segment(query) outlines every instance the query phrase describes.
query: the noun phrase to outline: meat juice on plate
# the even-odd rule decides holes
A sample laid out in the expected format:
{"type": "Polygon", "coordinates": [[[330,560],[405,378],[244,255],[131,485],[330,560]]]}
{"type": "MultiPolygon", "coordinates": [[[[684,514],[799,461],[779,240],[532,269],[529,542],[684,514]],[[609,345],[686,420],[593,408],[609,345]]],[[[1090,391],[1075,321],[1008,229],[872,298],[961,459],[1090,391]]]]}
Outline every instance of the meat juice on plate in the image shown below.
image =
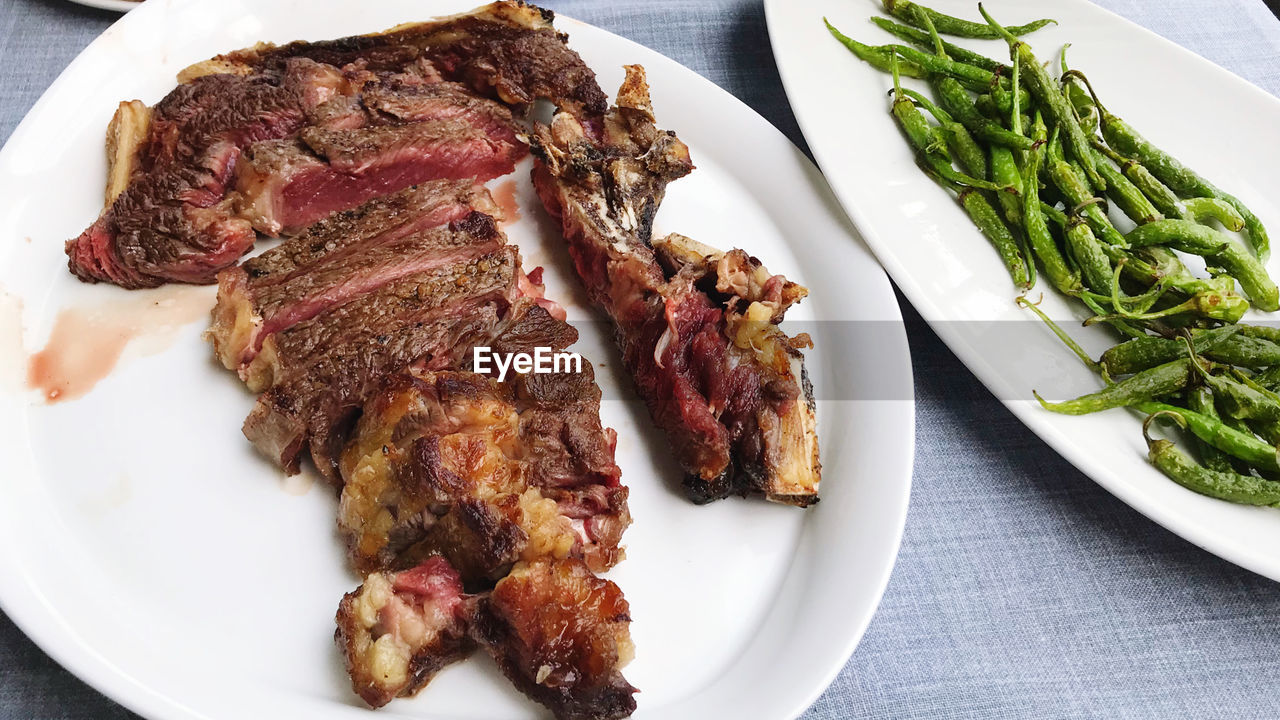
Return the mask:
{"type": "Polygon", "coordinates": [[[502,221],[504,225],[510,225],[520,220],[521,214],[517,198],[518,187],[514,179],[507,179],[496,185],[491,191],[492,197],[502,212],[502,221]]]}
{"type": "Polygon", "coordinates": [[[59,311],[48,339],[43,348],[26,358],[26,383],[29,388],[39,391],[46,402],[53,403],[82,397],[110,374],[130,346],[139,354],[149,355],[161,352],[173,343],[180,328],[205,317],[212,302],[211,289],[185,286],[169,286],[160,289],[126,294],[113,292],[123,297],[103,302],[66,307],[59,311]]]}

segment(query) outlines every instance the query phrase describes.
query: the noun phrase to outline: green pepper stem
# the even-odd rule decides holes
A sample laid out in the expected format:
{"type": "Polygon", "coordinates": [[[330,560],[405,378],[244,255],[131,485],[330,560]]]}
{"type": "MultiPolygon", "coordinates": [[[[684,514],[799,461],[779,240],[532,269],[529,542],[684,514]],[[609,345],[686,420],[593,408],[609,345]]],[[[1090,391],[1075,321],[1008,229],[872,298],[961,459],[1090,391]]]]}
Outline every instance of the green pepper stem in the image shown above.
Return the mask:
{"type": "Polygon", "coordinates": [[[1039,317],[1051,330],[1091,371],[1099,372],[1099,366],[1077,342],[1072,338],[1054,321],[1047,316],[1038,306],[1040,301],[1034,303],[1030,301],[1024,295],[1016,298],[1015,303],[1031,311],[1039,317]]]}

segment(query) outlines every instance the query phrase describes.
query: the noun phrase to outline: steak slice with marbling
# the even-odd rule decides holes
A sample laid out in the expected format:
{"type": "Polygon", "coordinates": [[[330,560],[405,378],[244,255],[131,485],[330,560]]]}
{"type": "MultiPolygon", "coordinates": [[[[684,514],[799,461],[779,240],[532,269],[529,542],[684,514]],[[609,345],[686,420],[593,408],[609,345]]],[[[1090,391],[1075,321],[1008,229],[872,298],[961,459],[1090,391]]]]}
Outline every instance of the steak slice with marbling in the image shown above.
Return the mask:
{"type": "Polygon", "coordinates": [[[271,336],[272,351],[269,355],[271,383],[245,421],[244,433],[260,450],[291,474],[298,472],[301,451],[305,441],[318,470],[330,480],[339,481],[337,459],[362,406],[384,377],[412,367],[440,369],[458,366],[473,345],[486,342],[515,297],[519,255],[510,247],[474,259],[406,277],[271,336]]]}
{"type": "Polygon", "coordinates": [[[144,147],[138,151],[140,167],[129,183],[85,232],[65,244],[71,271],[86,282],[109,282],[128,288],[154,287],[168,282],[209,283],[221,268],[231,265],[253,246],[256,236],[249,223],[235,216],[227,196],[241,152],[254,142],[291,136],[305,124],[309,76],[289,72],[287,65],[277,74],[244,77],[231,75],[208,76],[179,87],[152,109],[150,132],[144,147]]]}
{"type": "Polygon", "coordinates": [[[539,98],[596,117],[607,105],[592,72],[552,26],[553,14],[521,2],[501,0],[468,13],[399,27],[386,32],[327,41],[254,46],[193,65],[179,73],[181,84],[152,109],[137,101],[124,104],[108,131],[111,165],[108,205],[90,227],[65,245],[70,270],[85,282],[110,282],[126,288],[154,287],[169,282],[208,283],[252,248],[256,229],[271,235],[296,232],[329,213],[434,177],[473,177],[483,180],[509,172],[525,150],[506,107],[463,91],[466,87],[524,112],[539,98]]]}
{"type": "Polygon", "coordinates": [[[410,569],[370,572],[356,590],[345,595],[336,614],[335,638],[356,693],[372,707],[381,707],[398,697],[410,697],[426,686],[441,668],[468,655],[479,644],[493,657],[504,674],[520,691],[549,709],[558,720],[617,720],[635,711],[634,689],[620,672],[634,656],[629,605],[616,584],[596,576],[577,558],[520,562],[490,590],[466,595],[459,573],[443,556],[431,555],[410,569]]]}
{"type": "Polygon", "coordinates": [[[470,181],[437,181],[419,185],[324,219],[300,235],[219,275],[219,292],[209,336],[224,367],[237,370],[256,392],[271,384],[254,376],[251,367],[267,339],[274,334],[405,276],[462,261],[496,250],[505,242],[489,213],[499,212],[486,190],[470,181]]]}
{"type": "MultiPolygon", "coordinates": [[[[626,493],[614,457],[615,434],[603,427],[599,415],[600,393],[588,362],[580,372],[526,373],[502,381],[469,372],[419,372],[389,378],[367,403],[341,463],[343,486],[339,520],[354,566],[362,571],[410,565],[431,554],[442,554],[458,569],[469,587],[483,586],[502,576],[514,561],[579,556],[595,571],[606,571],[622,558],[621,535],[630,522],[626,493]]],[[[573,329],[530,300],[520,298],[495,333],[507,343],[515,336],[556,349],[577,339],[573,329]]]]}
{"type": "Polygon", "coordinates": [[[447,371],[405,374],[389,378],[367,404],[341,463],[344,482],[339,509],[339,523],[353,566],[361,572],[412,565],[431,555],[445,556],[460,573],[465,585],[479,589],[489,587],[518,560],[569,556],[578,539],[570,519],[559,516],[556,504],[528,485],[528,465],[520,459],[519,419],[510,387],[491,378],[467,372],[447,371]]]}
{"type": "Polygon", "coordinates": [[[238,213],[266,235],[292,235],[336,211],[346,210],[414,185],[437,179],[468,179],[479,183],[511,172],[527,148],[514,139],[514,131],[508,126],[502,134],[491,134],[460,116],[403,124],[340,129],[306,127],[297,138],[259,143],[249,148],[237,168],[238,213]]]}

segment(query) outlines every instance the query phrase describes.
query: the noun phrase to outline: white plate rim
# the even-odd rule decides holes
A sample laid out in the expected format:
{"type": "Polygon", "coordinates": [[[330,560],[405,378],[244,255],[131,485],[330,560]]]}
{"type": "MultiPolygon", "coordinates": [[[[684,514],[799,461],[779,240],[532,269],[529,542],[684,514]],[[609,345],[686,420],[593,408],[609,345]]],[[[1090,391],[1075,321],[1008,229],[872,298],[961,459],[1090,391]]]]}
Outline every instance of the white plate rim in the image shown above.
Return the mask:
{"type": "MultiPolygon", "coordinates": [[[[152,690],[112,665],[110,658],[80,644],[71,627],[65,625],[56,610],[22,572],[20,563],[14,563],[19,551],[10,544],[0,554],[0,576],[9,580],[0,584],[0,606],[20,629],[55,660],[99,691],[132,710],[148,717],[181,718],[208,717],[178,700],[152,690]]],[[[839,655],[841,661],[831,663],[802,699],[798,697],[790,715],[799,715],[820,695],[842,668],[864,633],[887,585],[902,537],[910,491],[914,452],[914,390],[908,370],[908,395],[891,416],[890,424],[895,424],[904,443],[893,464],[899,471],[899,491],[893,503],[893,533],[884,539],[888,550],[876,576],[861,578],[875,590],[867,595],[871,600],[862,615],[850,621],[857,629],[847,634],[839,655]]],[[[64,79],[96,55],[102,40],[101,35],[71,63],[32,108],[0,151],[0,163],[28,136],[35,118],[39,116],[64,79]]],[[[737,105],[747,119],[764,125],[792,148],[801,163],[809,163],[795,147],[745,104],[686,68],[681,68],[709,88],[737,105]]],[[[593,28],[630,47],[650,54],[645,64],[653,63],[658,54],[606,31],[593,28]]],[[[892,303],[892,319],[897,323],[903,349],[907,346],[896,303],[892,303]]],[[[121,18],[117,23],[142,22],[148,17],[146,11],[121,18]]],[[[558,19],[562,29],[572,31],[572,19],[561,15],[558,19]]],[[[886,277],[880,279],[890,300],[893,296],[886,277]]],[[[909,371],[910,355],[905,353],[899,360],[906,361],[909,371]]],[[[821,187],[825,187],[815,169],[810,166],[821,187]]],[[[674,65],[675,61],[660,58],[674,65]]]]}
{"type": "MultiPolygon", "coordinates": [[[[1143,495],[1137,487],[1124,481],[1071,440],[1054,424],[1052,416],[1032,401],[1000,399],[1002,403],[1027,427],[1076,468],[1116,497],[1162,527],[1212,554],[1272,580],[1280,581],[1280,558],[1268,555],[1263,548],[1215,535],[1213,527],[1187,520],[1159,502],[1143,495]]],[[[831,187],[847,213],[895,283],[933,330],[983,385],[994,392],[997,381],[994,368],[984,359],[982,350],[965,339],[946,320],[937,298],[925,289],[873,224],[868,221],[858,200],[843,194],[834,182],[831,187]]],[[[1108,9],[1082,0],[1067,0],[1063,5],[1088,5],[1092,11],[1101,12],[1117,25],[1193,62],[1214,68],[1223,82],[1231,85],[1236,91],[1253,95],[1262,102],[1280,106],[1280,100],[1227,69],[1108,9]]],[[[777,37],[780,15],[788,11],[785,0],[763,0],[773,55],[789,99],[795,91],[798,62],[784,56],[783,43],[777,37]]],[[[820,167],[830,167],[841,160],[821,142],[815,143],[809,132],[812,123],[801,109],[794,114],[820,167]]],[[[956,233],[980,238],[975,228],[965,227],[956,233]]],[[[877,14],[874,4],[866,6],[867,15],[877,14]]],[[[1222,501],[1200,498],[1206,502],[1218,503],[1222,501]]],[[[822,19],[816,13],[814,23],[822,19]]]]}
{"type": "Polygon", "coordinates": [[[142,0],[69,0],[70,2],[84,6],[126,13],[140,6],[142,0]]]}

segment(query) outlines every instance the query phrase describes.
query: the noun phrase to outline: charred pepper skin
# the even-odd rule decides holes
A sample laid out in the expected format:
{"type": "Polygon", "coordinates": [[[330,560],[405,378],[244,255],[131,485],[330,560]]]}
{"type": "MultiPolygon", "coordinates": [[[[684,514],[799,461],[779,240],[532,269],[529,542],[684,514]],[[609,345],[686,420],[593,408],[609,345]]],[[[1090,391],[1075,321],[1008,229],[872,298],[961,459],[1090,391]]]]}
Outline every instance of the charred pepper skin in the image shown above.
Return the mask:
{"type": "Polygon", "coordinates": [[[1256,255],[1262,261],[1270,255],[1269,237],[1263,224],[1244,203],[1234,196],[1223,191],[1147,140],[1121,119],[1101,108],[1101,119],[1103,135],[1107,142],[1119,152],[1134,157],[1150,170],[1153,175],[1174,191],[1185,196],[1214,198],[1227,202],[1236,209],[1243,220],[1256,255]]]}
{"type": "Polygon", "coordinates": [[[1182,358],[1143,371],[1094,393],[1058,403],[1048,402],[1036,395],[1041,405],[1052,412],[1070,415],[1083,415],[1110,409],[1135,405],[1179,392],[1190,384],[1194,372],[1190,358],[1182,358]]]}
{"type": "MultiPolygon", "coordinates": [[[[1180,340],[1155,336],[1144,336],[1117,345],[1104,352],[1099,361],[1109,374],[1116,376],[1136,373],[1174,360],[1186,354],[1186,345],[1180,340]]],[[[1194,336],[1194,346],[1197,353],[1203,354],[1215,349],[1240,331],[1238,325],[1227,325],[1222,327],[1204,331],[1194,336]]]]}
{"type": "Polygon", "coordinates": [[[1206,257],[1222,267],[1240,282],[1241,287],[1252,303],[1262,310],[1271,311],[1280,310],[1280,291],[1256,256],[1246,251],[1241,245],[1219,231],[1189,220],[1166,219],[1137,227],[1127,235],[1126,239],[1131,246],[1164,245],[1181,251],[1206,257]]]}
{"type": "Polygon", "coordinates": [[[1023,71],[1023,80],[1032,94],[1055,125],[1061,128],[1069,150],[1076,161],[1080,163],[1091,185],[1098,191],[1105,191],[1107,185],[1097,171],[1093,157],[1089,151],[1089,140],[1074,113],[1067,99],[1028,46],[1007,29],[995,22],[980,2],[979,10],[993,31],[1008,42],[1011,56],[1017,56],[1023,71]]]}
{"type": "MultiPolygon", "coordinates": [[[[932,49],[934,45],[929,33],[924,30],[894,22],[886,18],[880,17],[872,17],[871,21],[884,30],[923,49],[932,49]]],[[[1008,71],[1008,66],[985,56],[956,45],[943,41],[943,48],[949,56],[956,60],[995,73],[1008,71]]]]}
{"type": "MultiPolygon", "coordinates": [[[[1228,454],[1213,444],[1213,439],[1230,434],[1205,421],[1202,432],[1195,432],[1197,448],[1202,461],[1208,469],[1225,472],[1236,471],[1228,454]]],[[[1207,419],[1216,421],[1229,432],[1238,432],[1222,424],[1215,407],[1212,391],[1202,385],[1187,390],[1186,404],[1189,410],[1207,419]]],[[[1257,443],[1256,439],[1243,433],[1238,433],[1239,437],[1229,439],[1241,445],[1252,445],[1257,443]]],[[[1187,418],[1188,414],[1182,413],[1183,417],[1187,418]]],[[[1276,456],[1271,452],[1271,459],[1276,456]]],[[[1193,420],[1188,420],[1189,426],[1193,420]]]]}
{"type": "Polygon", "coordinates": [[[1056,288],[1065,293],[1072,294],[1079,292],[1082,288],[1079,274],[1071,270],[1049,231],[1037,195],[1030,190],[1037,186],[1039,173],[1045,152],[1047,130],[1039,113],[1037,113],[1031,138],[1037,142],[1035,149],[1027,153],[1022,182],[1024,188],[1022,209],[1024,229],[1027,235],[1029,245],[1040,262],[1045,275],[1056,288]]]}
{"type": "Polygon", "coordinates": [[[1149,440],[1148,453],[1150,462],[1167,476],[1187,489],[1211,497],[1239,504],[1270,506],[1280,503],[1280,483],[1237,473],[1211,470],[1200,465],[1167,439],[1149,440]]]}
{"type": "MultiPolygon", "coordinates": [[[[1276,448],[1250,434],[1231,427],[1215,414],[1212,407],[1213,396],[1211,392],[1206,394],[1210,404],[1207,412],[1198,412],[1177,407],[1164,403],[1153,402],[1136,405],[1134,409],[1149,415],[1162,413],[1180,418],[1181,423],[1200,440],[1221,452],[1268,471],[1280,471],[1276,448]]],[[[1194,390],[1207,390],[1202,386],[1194,390]]]]}
{"type": "MultiPolygon", "coordinates": [[[[886,12],[916,27],[920,27],[916,12],[921,11],[927,15],[939,33],[960,37],[988,39],[997,39],[1001,36],[990,27],[984,24],[947,15],[927,7],[905,0],[883,0],[883,6],[886,12]]],[[[1033,32],[1057,21],[1049,18],[1042,18],[1023,25],[1007,27],[1007,31],[1016,36],[1033,32]]]]}
{"type": "Polygon", "coordinates": [[[1004,128],[998,123],[982,115],[975,106],[968,93],[954,77],[938,77],[933,84],[944,108],[967,129],[975,136],[992,143],[1006,146],[1014,150],[1030,151],[1035,145],[1033,140],[1023,135],[1004,128]]]}

